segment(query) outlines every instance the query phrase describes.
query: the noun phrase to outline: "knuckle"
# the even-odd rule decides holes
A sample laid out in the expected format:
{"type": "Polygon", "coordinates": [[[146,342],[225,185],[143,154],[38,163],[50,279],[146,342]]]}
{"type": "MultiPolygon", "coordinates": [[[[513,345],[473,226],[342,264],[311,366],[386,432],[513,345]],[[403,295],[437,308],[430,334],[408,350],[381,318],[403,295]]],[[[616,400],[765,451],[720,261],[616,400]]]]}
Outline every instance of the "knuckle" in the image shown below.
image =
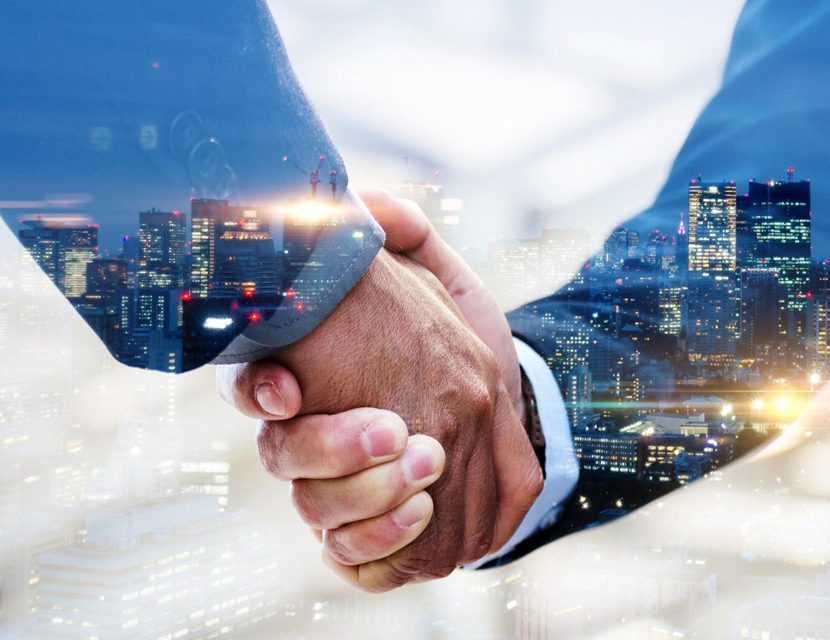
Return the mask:
{"type": "Polygon", "coordinates": [[[481,378],[477,377],[469,381],[468,398],[469,406],[478,414],[483,414],[490,417],[494,412],[494,394],[492,394],[485,380],[481,378]]]}
{"type": "Polygon", "coordinates": [[[331,523],[327,522],[321,511],[318,502],[315,498],[312,488],[311,481],[300,479],[295,479],[291,481],[291,487],[290,494],[293,505],[303,522],[312,527],[318,529],[327,529],[332,527],[331,523]]]}
{"type": "Polygon", "coordinates": [[[286,474],[285,453],[285,437],[283,429],[279,425],[263,421],[259,425],[257,436],[257,445],[260,461],[268,473],[280,480],[287,480],[292,479],[286,474]]]}
{"type": "Polygon", "coordinates": [[[428,568],[433,559],[416,548],[413,548],[409,553],[405,553],[396,557],[390,558],[390,572],[400,578],[402,584],[409,581],[428,568]]]}
{"type": "Polygon", "coordinates": [[[356,560],[360,550],[355,548],[355,541],[349,536],[344,535],[342,532],[336,529],[330,529],[324,531],[324,541],[327,552],[338,562],[345,565],[352,565],[357,564],[356,560]]]}

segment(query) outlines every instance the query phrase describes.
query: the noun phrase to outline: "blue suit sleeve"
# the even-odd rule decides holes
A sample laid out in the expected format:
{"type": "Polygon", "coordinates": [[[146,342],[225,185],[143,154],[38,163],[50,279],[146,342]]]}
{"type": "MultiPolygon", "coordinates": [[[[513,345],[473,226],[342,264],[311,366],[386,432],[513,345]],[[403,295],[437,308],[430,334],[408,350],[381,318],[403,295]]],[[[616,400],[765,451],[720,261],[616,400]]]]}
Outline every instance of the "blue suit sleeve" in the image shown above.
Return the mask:
{"type": "Polygon", "coordinates": [[[294,76],[275,22],[264,0],[145,0],[77,1],[11,0],[4,4],[0,32],[0,213],[34,259],[121,362],[132,366],[180,372],[211,362],[238,362],[258,358],[304,337],[322,321],[357,282],[383,244],[383,234],[364,207],[349,193],[346,167],[294,76]]]}

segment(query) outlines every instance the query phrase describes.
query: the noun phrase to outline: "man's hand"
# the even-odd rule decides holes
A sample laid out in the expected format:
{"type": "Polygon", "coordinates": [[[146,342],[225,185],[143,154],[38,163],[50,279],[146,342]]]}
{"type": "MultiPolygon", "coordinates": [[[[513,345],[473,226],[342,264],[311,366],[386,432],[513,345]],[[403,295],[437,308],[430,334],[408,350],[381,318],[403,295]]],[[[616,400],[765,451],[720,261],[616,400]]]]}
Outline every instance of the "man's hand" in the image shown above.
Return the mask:
{"type": "MultiPolygon", "coordinates": [[[[324,546],[327,561],[357,585],[372,590],[387,589],[409,581],[447,575],[457,563],[470,562],[505,544],[541,489],[541,471],[513,407],[520,404],[518,365],[505,318],[473,273],[442,244],[418,209],[374,192],[365,199],[388,233],[389,246],[409,253],[438,275],[440,283],[424,267],[384,251],[345,302],[308,338],[279,353],[275,359],[295,373],[303,391],[303,413],[333,413],[371,404],[404,415],[413,431],[435,436],[449,455],[445,475],[431,487],[436,518],[419,539],[400,551],[429,519],[430,504],[418,493],[440,474],[439,452],[427,439],[410,443],[400,461],[352,456],[356,442],[366,443],[366,422],[349,429],[345,422],[359,414],[321,415],[281,423],[265,422],[259,437],[261,458],[272,475],[293,480],[295,504],[307,523],[325,531],[324,546]],[[474,335],[443,287],[447,286],[489,348],[474,335]],[[410,512],[392,528],[393,512],[409,505],[410,512]],[[399,522],[417,520],[403,535],[399,522]],[[293,462],[306,456],[316,464],[298,465],[293,462]],[[510,384],[510,393],[501,382],[502,371],[510,384]],[[316,420],[317,432],[308,426],[316,420]]],[[[220,369],[219,384],[224,396],[246,414],[271,420],[294,416],[299,406],[299,390],[291,374],[274,360],[220,369]]],[[[397,444],[377,452],[399,455],[403,440],[393,438],[397,444]]]]}

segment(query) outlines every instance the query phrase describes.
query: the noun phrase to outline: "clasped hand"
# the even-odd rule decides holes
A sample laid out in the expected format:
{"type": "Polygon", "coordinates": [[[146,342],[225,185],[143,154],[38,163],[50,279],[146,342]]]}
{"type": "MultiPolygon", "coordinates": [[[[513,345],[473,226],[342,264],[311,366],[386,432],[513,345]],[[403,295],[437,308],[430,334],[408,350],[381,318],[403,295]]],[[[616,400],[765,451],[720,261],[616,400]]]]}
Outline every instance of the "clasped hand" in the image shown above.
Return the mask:
{"type": "Polygon", "coordinates": [[[298,513],[322,542],[324,562],[351,583],[368,591],[385,591],[407,583],[447,576],[459,565],[473,562],[501,548],[516,530],[543,487],[542,472],[525,431],[519,365],[506,318],[480,279],[440,238],[415,203],[397,200],[380,191],[361,195],[387,235],[386,244],[356,287],[312,334],[261,362],[218,367],[217,378],[220,394],[241,412],[261,421],[257,439],[261,462],[274,477],[291,482],[291,496],[298,513]]]}

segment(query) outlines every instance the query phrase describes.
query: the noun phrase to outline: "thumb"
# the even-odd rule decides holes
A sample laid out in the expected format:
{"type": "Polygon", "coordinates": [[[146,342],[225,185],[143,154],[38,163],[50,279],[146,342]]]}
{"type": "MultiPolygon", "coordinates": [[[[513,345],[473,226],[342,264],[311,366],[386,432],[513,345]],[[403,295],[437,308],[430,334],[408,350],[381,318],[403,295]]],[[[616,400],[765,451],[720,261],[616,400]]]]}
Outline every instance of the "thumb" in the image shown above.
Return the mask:
{"type": "Polygon", "coordinates": [[[216,374],[217,386],[220,396],[237,410],[250,417],[262,420],[286,420],[295,417],[300,410],[302,399],[300,388],[295,376],[283,366],[271,360],[262,360],[250,363],[218,366],[216,374]]]}
{"type": "Polygon", "coordinates": [[[494,463],[498,496],[498,510],[494,538],[490,553],[495,552],[507,543],[519,526],[541,492],[544,484],[543,473],[525,430],[515,413],[503,386],[497,399],[493,437],[493,447],[494,463]]]}

